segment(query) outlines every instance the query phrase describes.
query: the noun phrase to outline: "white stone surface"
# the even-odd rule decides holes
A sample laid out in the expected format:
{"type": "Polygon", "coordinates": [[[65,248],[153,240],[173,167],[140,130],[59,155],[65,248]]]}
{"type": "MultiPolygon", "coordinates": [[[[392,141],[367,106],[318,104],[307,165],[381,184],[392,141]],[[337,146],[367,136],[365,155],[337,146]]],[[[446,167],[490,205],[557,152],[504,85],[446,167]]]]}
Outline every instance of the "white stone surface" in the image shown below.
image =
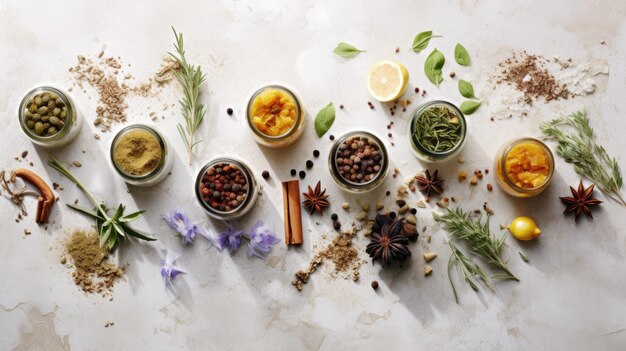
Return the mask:
{"type": "MultiPolygon", "coordinates": [[[[456,182],[457,170],[490,167],[496,148],[508,137],[537,134],[540,121],[586,107],[599,137],[626,170],[625,160],[626,3],[619,1],[307,1],[245,1],[0,1],[0,131],[1,167],[6,170],[26,165],[13,159],[26,149],[36,171],[65,187],[47,230],[33,224],[33,216],[15,224],[16,208],[2,198],[0,218],[0,349],[151,350],[200,349],[427,349],[526,350],[531,349],[618,350],[626,347],[626,255],[625,208],[606,199],[591,221],[583,217],[579,224],[561,214],[563,207],[559,200],[580,178],[559,158],[555,180],[544,194],[529,200],[512,199],[498,189],[488,193],[484,184],[493,181],[491,172],[478,188],[456,182]],[[316,225],[317,217],[304,216],[306,235],[302,249],[287,249],[280,243],[267,261],[248,258],[244,249],[232,256],[209,250],[203,241],[185,248],[161,219],[161,214],[178,206],[209,225],[209,221],[194,202],[191,184],[202,162],[218,154],[236,154],[249,161],[258,173],[267,169],[273,175],[255,209],[240,224],[248,228],[256,218],[264,218],[282,234],[282,202],[280,181],[288,178],[291,167],[301,169],[315,147],[323,153],[301,185],[302,189],[320,178],[328,189],[334,207],[346,226],[354,217],[359,199],[384,199],[389,207],[395,198],[383,196],[387,188],[394,193],[402,178],[424,168],[409,152],[404,134],[407,113],[391,117],[380,103],[370,112],[365,81],[367,68],[377,59],[395,58],[409,67],[411,85],[427,89],[429,98],[441,96],[460,102],[455,80],[448,78],[449,71],[470,79],[486,104],[469,118],[469,139],[462,155],[467,161],[463,166],[453,161],[438,167],[448,181],[447,194],[456,196],[465,209],[474,209],[487,200],[496,212],[491,224],[494,232],[517,215],[532,215],[544,230],[540,239],[523,245],[509,237],[504,253],[521,282],[496,282],[496,292],[475,293],[456,276],[461,305],[454,302],[446,272],[448,254],[444,231],[432,224],[430,210],[419,210],[419,228],[427,226],[420,239],[433,236],[430,246],[421,240],[412,246],[413,256],[406,268],[381,271],[380,266],[363,265],[360,282],[329,278],[327,265],[299,292],[291,286],[293,273],[306,265],[322,235],[332,232],[328,214],[316,225]],[[106,55],[119,56],[140,81],[156,70],[166,51],[172,50],[171,25],[184,33],[190,62],[200,63],[207,72],[206,95],[207,116],[198,134],[205,140],[197,149],[195,164],[190,168],[175,126],[181,118],[177,108],[166,110],[157,125],[166,131],[178,153],[170,178],[152,189],[128,189],[108,166],[109,132],[98,142],[92,137],[96,92],[74,89],[72,95],[87,121],[76,142],[54,153],[63,160],[80,160],[84,166],[73,171],[109,203],[149,210],[139,225],[160,239],[151,245],[132,241],[120,247],[114,258],[127,268],[127,278],[115,287],[113,301],[83,294],[72,282],[70,270],[59,263],[63,242],[73,230],[90,227],[91,222],[63,205],[77,198],[86,201],[75,187],[46,165],[50,152],[33,146],[20,132],[15,112],[22,95],[32,87],[46,83],[65,88],[72,86],[69,70],[79,54],[95,56],[106,46],[106,55]],[[316,138],[311,118],[301,141],[286,150],[261,149],[245,132],[242,107],[251,88],[268,81],[281,81],[295,87],[311,117],[330,101],[345,105],[330,132],[336,135],[355,128],[371,129],[383,137],[401,174],[370,195],[354,196],[338,191],[329,176],[325,159],[331,142],[316,138]],[[532,107],[528,117],[490,121],[488,78],[512,49],[578,60],[605,59],[611,68],[608,80],[594,95],[532,107]],[[178,299],[166,293],[158,273],[161,248],[181,252],[180,264],[190,273],[176,280],[178,299]],[[434,46],[448,57],[440,89],[430,84],[422,73],[423,60],[434,46]],[[409,50],[414,35],[429,28],[445,36],[432,41],[427,51],[418,55],[409,50]],[[348,61],[330,53],[340,40],[368,51],[348,61]],[[453,46],[460,41],[473,56],[470,68],[458,67],[452,60],[453,46]],[[421,256],[426,248],[439,253],[432,277],[423,277],[421,256]],[[385,139],[387,122],[394,121],[393,139],[385,139]],[[517,252],[522,249],[530,258],[528,265],[519,259],[517,252]],[[345,200],[353,204],[350,214],[339,208],[345,200]],[[378,292],[368,286],[374,279],[381,283],[378,292]],[[233,117],[226,116],[228,106],[236,109],[233,117]]],[[[147,107],[177,102],[178,90],[173,84],[157,99],[129,99],[129,121],[149,122],[147,107]]],[[[360,236],[355,244],[363,249],[368,240],[360,236]]],[[[30,198],[27,204],[32,213],[36,202],[30,198]]]]}

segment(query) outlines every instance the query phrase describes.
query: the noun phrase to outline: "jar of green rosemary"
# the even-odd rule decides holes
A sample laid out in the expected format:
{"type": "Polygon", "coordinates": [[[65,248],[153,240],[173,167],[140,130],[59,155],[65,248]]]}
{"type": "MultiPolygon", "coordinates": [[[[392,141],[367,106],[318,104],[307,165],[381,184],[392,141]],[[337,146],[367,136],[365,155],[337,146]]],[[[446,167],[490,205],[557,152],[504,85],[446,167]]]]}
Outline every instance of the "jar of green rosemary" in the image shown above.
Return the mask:
{"type": "Polygon", "coordinates": [[[413,113],[407,126],[407,133],[411,149],[417,158],[429,162],[442,162],[450,159],[460,153],[465,143],[467,130],[466,121],[464,115],[454,104],[441,100],[433,100],[425,103],[417,107],[413,113]]]}

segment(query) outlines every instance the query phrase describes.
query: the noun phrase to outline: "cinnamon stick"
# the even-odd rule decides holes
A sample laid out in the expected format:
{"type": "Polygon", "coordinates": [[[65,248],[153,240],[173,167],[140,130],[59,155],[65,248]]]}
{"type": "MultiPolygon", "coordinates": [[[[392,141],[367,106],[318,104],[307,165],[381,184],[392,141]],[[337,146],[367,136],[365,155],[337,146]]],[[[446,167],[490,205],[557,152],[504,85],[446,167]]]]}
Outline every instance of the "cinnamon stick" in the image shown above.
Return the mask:
{"type": "Polygon", "coordinates": [[[282,183],[283,191],[284,216],[285,236],[285,245],[297,245],[303,243],[303,238],[302,221],[299,182],[298,180],[293,180],[282,183]]]}

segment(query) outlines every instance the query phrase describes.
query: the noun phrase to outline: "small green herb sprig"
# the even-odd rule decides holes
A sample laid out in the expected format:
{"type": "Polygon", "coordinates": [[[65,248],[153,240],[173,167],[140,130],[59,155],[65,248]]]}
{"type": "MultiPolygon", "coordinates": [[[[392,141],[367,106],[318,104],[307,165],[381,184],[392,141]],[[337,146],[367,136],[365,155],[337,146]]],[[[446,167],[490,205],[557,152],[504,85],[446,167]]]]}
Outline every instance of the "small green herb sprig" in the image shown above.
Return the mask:
{"type": "Polygon", "coordinates": [[[317,114],[314,123],[315,129],[318,136],[320,138],[328,131],[334,122],[335,118],[335,110],[334,106],[332,102],[321,109],[317,114]]]}
{"type": "Polygon", "coordinates": [[[451,255],[448,262],[448,276],[454,295],[456,303],[459,303],[458,295],[452,279],[452,268],[456,265],[458,271],[464,278],[467,283],[474,291],[478,292],[479,290],[478,286],[474,280],[476,277],[483,281],[490,290],[494,291],[493,287],[485,270],[468,257],[459,249],[454,245],[452,241],[447,241],[451,250],[451,255]]]}
{"type": "Polygon", "coordinates": [[[506,238],[507,234],[503,234],[499,239],[495,237],[491,234],[489,226],[489,214],[483,223],[480,218],[474,218],[468,213],[459,208],[452,209],[446,208],[444,214],[433,213],[433,217],[436,221],[444,223],[446,229],[452,236],[465,242],[472,253],[482,258],[489,264],[504,272],[491,277],[497,279],[505,279],[519,281],[519,279],[509,270],[506,262],[502,256],[501,250],[506,238]]]}
{"type": "Polygon", "coordinates": [[[95,212],[89,209],[84,207],[71,204],[67,204],[67,206],[74,209],[95,219],[97,228],[99,233],[100,247],[106,243],[109,249],[115,247],[119,240],[129,236],[148,241],[155,241],[156,239],[148,236],[130,227],[129,223],[136,220],[142,216],[145,211],[143,210],[124,215],[125,206],[120,204],[111,217],[108,213],[107,207],[101,202],[97,201],[94,195],[87,189],[85,185],[81,182],[59,161],[54,157],[47,164],[62,174],[79,187],[92,203],[95,207],[95,212]]]}
{"type": "Polygon", "coordinates": [[[174,72],[176,77],[183,88],[183,98],[179,101],[185,121],[184,127],[180,122],[177,126],[178,131],[186,146],[189,156],[189,164],[191,165],[193,157],[193,149],[200,141],[194,141],[194,135],[204,117],[205,113],[204,105],[199,102],[199,98],[201,91],[201,87],[205,79],[205,75],[203,74],[200,66],[195,66],[188,63],[185,56],[183,37],[183,33],[177,33],[175,29],[172,27],[176,41],[174,45],[177,54],[169,53],[176,61],[181,69],[174,72]]]}
{"type": "Polygon", "coordinates": [[[541,124],[540,129],[545,136],[558,142],[555,152],[567,162],[572,164],[576,173],[593,181],[606,196],[625,206],[626,204],[621,193],[623,182],[619,165],[616,159],[609,156],[605,149],[596,142],[595,136],[585,111],[579,111],[566,116],[548,121],[541,124]]]}
{"type": "Polygon", "coordinates": [[[340,42],[333,51],[336,55],[346,58],[352,58],[358,55],[358,54],[366,52],[365,50],[361,50],[357,48],[350,44],[344,42],[340,42]]]}
{"type": "Polygon", "coordinates": [[[459,142],[462,136],[461,131],[462,126],[458,116],[451,110],[444,106],[433,106],[428,108],[419,115],[417,119],[413,134],[414,140],[430,152],[445,152],[454,148],[459,142]]]}

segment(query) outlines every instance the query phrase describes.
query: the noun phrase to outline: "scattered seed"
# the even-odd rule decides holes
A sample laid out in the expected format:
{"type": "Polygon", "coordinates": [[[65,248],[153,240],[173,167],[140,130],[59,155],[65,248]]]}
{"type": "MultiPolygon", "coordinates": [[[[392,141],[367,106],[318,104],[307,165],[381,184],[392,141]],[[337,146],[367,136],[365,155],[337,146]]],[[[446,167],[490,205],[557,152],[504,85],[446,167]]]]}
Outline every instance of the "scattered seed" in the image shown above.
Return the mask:
{"type": "Polygon", "coordinates": [[[450,72],[449,76],[452,78],[454,78],[456,74],[454,73],[456,72],[450,72]]]}
{"type": "Polygon", "coordinates": [[[467,172],[463,171],[459,171],[457,175],[459,183],[460,182],[462,182],[466,180],[467,178],[467,172]]]}
{"type": "Polygon", "coordinates": [[[476,175],[474,175],[470,181],[470,184],[475,186],[476,184],[477,186],[478,180],[478,176],[476,175]]]}
{"type": "Polygon", "coordinates": [[[493,188],[492,184],[488,183],[487,185],[487,189],[488,191],[492,191],[493,189],[493,188]]]}
{"type": "Polygon", "coordinates": [[[363,221],[367,219],[367,212],[363,211],[362,211],[357,214],[356,219],[360,221],[363,221]]]}
{"type": "Polygon", "coordinates": [[[380,201],[379,200],[376,204],[376,209],[378,210],[382,210],[384,208],[384,204],[380,201]]]}
{"type": "Polygon", "coordinates": [[[341,223],[337,221],[336,220],[333,224],[333,228],[338,231],[338,229],[339,231],[341,227],[341,223]]]}
{"type": "Polygon", "coordinates": [[[268,179],[270,176],[269,172],[266,170],[262,172],[262,176],[264,179],[268,179]]]}
{"type": "Polygon", "coordinates": [[[231,108],[227,108],[227,113],[230,117],[233,113],[233,109],[231,108]]]}
{"type": "Polygon", "coordinates": [[[337,213],[333,213],[332,215],[331,213],[331,219],[332,221],[336,221],[338,220],[338,216],[337,213]]]}
{"type": "Polygon", "coordinates": [[[307,159],[306,164],[307,169],[311,169],[313,166],[313,161],[309,160],[308,161],[307,159]]]}
{"type": "Polygon", "coordinates": [[[348,202],[344,202],[342,205],[342,207],[345,211],[346,210],[350,209],[350,204],[348,202]]]}
{"type": "Polygon", "coordinates": [[[320,153],[319,150],[314,150],[313,152],[313,156],[316,158],[319,157],[320,153]]]}
{"type": "Polygon", "coordinates": [[[335,138],[335,136],[334,135],[330,135],[329,138],[332,142],[335,138]]]}
{"type": "Polygon", "coordinates": [[[344,109],[344,105],[342,104],[340,104],[339,107],[340,109],[344,109]]]}
{"type": "Polygon", "coordinates": [[[410,211],[411,213],[411,214],[415,215],[417,213],[417,209],[413,208],[412,207],[410,211]]]}
{"type": "Polygon", "coordinates": [[[290,174],[292,175],[290,176],[295,176],[297,172],[296,169],[291,169],[290,174]]]}
{"type": "Polygon", "coordinates": [[[379,283],[375,280],[371,282],[371,287],[375,290],[379,287],[379,283]]]}
{"type": "Polygon", "coordinates": [[[23,158],[26,158],[28,154],[28,150],[24,150],[21,154],[22,159],[23,158]]]}
{"type": "Polygon", "coordinates": [[[429,265],[424,265],[424,275],[426,276],[430,276],[432,274],[433,268],[429,265]]]}
{"type": "Polygon", "coordinates": [[[402,199],[398,199],[396,202],[397,206],[400,207],[404,207],[406,205],[406,201],[402,199]]]}
{"type": "Polygon", "coordinates": [[[82,166],[81,162],[77,161],[73,161],[73,165],[77,167],[81,167],[82,166]]]}
{"type": "Polygon", "coordinates": [[[401,48],[397,47],[396,46],[395,53],[399,53],[400,49],[401,48]]]}
{"type": "Polygon", "coordinates": [[[299,177],[302,179],[304,179],[306,176],[306,172],[304,171],[300,171],[299,173],[299,177]]]}
{"type": "Polygon", "coordinates": [[[426,262],[429,262],[433,260],[437,257],[437,253],[431,252],[425,252],[424,254],[423,252],[423,257],[426,262]]]}
{"type": "Polygon", "coordinates": [[[363,211],[364,211],[368,212],[370,209],[370,204],[368,203],[362,203],[361,207],[363,211]]]}

